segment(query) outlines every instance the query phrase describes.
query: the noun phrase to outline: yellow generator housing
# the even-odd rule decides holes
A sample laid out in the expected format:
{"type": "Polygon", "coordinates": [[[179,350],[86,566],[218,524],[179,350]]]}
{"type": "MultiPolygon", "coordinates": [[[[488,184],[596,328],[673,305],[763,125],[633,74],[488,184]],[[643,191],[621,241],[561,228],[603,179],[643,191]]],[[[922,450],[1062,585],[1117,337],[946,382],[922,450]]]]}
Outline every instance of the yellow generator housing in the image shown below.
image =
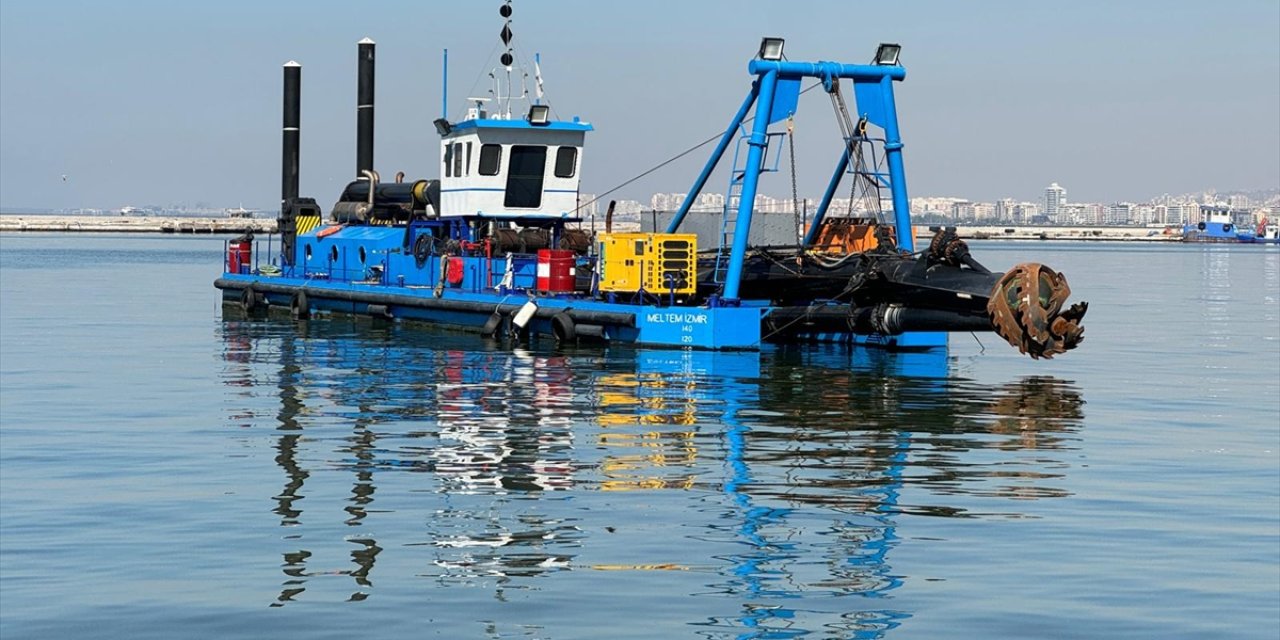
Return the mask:
{"type": "Polygon", "coordinates": [[[652,294],[693,294],[696,290],[696,234],[636,233],[607,233],[599,235],[600,274],[599,291],[635,293],[642,290],[652,294]]]}

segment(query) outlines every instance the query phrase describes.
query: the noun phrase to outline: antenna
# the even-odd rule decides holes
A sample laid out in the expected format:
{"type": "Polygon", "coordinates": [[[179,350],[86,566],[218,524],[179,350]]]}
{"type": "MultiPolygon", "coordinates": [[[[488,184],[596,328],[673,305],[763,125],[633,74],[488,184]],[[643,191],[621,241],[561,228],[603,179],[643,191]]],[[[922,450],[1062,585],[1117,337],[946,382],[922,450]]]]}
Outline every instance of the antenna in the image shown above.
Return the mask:
{"type": "Polygon", "coordinates": [[[500,38],[506,50],[499,59],[507,74],[508,92],[505,110],[502,106],[500,91],[498,95],[498,111],[505,115],[505,119],[510,119],[511,111],[511,94],[513,93],[511,81],[511,72],[514,61],[513,50],[511,43],[514,35],[510,27],[512,11],[511,0],[507,0],[504,4],[500,6],[499,13],[505,20],[503,28],[500,34],[500,38]]]}

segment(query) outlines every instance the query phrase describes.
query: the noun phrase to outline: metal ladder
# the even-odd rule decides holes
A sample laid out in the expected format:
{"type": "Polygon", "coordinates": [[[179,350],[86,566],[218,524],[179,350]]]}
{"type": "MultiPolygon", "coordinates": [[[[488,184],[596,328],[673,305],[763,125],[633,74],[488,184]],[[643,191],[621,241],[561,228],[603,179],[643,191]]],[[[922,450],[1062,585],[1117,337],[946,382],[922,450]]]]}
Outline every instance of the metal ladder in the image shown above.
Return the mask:
{"type": "MultiPolygon", "coordinates": [[[[741,153],[744,142],[749,141],[750,135],[745,133],[739,137],[734,154],[733,166],[727,190],[720,231],[720,244],[718,248],[715,268],[713,272],[713,282],[724,283],[731,250],[735,237],[738,214],[746,173],[746,154],[741,153]]],[[[784,132],[769,132],[766,136],[766,145],[760,168],[760,173],[777,172],[781,155],[774,159],[771,167],[768,152],[773,138],[788,135],[784,132]]]]}
{"type": "Polygon", "coordinates": [[[722,216],[720,232],[720,240],[713,277],[713,281],[717,283],[723,283],[735,232],[745,173],[735,168],[731,176],[727,192],[722,216]]]}

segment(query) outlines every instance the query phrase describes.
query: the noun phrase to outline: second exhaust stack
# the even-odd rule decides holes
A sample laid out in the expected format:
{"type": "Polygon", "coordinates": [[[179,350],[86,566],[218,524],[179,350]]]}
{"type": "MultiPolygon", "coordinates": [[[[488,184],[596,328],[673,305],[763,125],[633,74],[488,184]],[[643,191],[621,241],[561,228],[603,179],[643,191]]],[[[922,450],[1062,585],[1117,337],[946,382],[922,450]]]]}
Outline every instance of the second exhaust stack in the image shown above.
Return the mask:
{"type": "Polygon", "coordinates": [[[374,145],[374,102],[375,72],[375,42],[367,37],[358,42],[358,84],[357,107],[357,144],[356,173],[357,179],[364,179],[363,171],[373,171],[374,145]]]}

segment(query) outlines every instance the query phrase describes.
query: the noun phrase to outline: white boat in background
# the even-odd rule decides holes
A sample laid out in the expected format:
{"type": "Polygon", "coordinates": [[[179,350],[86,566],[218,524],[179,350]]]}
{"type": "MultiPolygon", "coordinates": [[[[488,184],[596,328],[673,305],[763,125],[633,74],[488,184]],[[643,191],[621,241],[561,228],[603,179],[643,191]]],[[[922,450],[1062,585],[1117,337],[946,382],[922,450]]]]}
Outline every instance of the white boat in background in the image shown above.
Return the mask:
{"type": "Polygon", "coordinates": [[[243,208],[242,204],[236,208],[225,209],[228,216],[232,218],[253,218],[255,211],[243,208]]]}
{"type": "Polygon", "coordinates": [[[1268,219],[1264,217],[1257,227],[1254,242],[1259,243],[1280,244],[1280,221],[1268,219]]]}

